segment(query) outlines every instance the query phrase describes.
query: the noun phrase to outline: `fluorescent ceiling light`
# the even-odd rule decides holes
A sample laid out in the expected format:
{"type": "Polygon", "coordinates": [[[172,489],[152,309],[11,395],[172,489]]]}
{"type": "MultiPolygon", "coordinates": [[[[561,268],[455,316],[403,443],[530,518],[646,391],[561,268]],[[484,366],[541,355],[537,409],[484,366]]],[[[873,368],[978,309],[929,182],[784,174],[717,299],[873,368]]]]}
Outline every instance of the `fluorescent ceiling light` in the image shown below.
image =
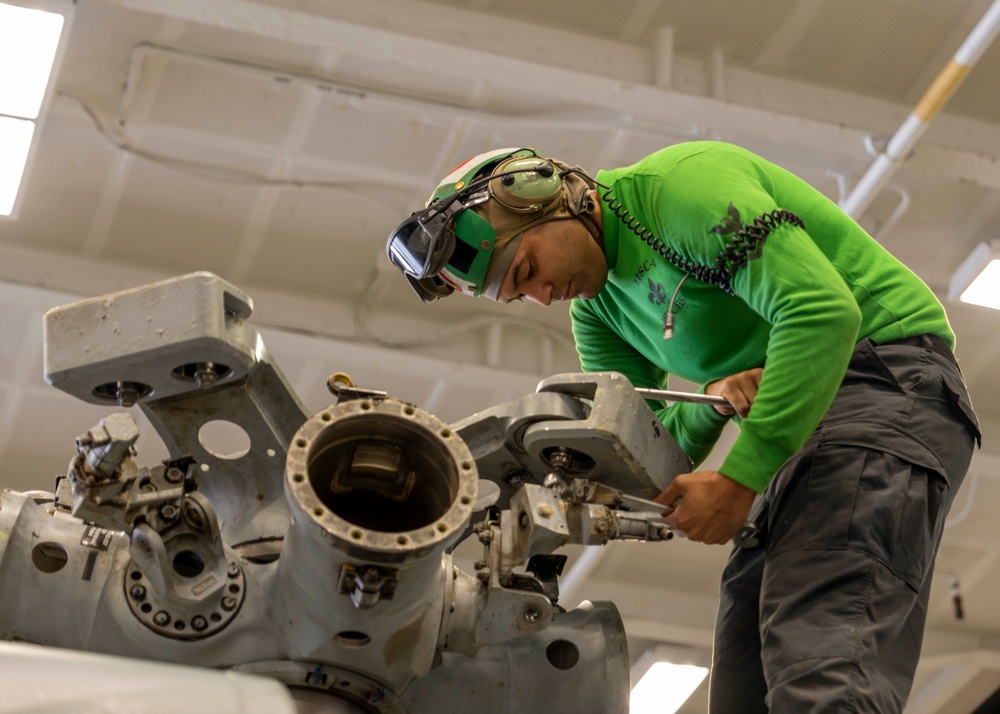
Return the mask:
{"type": "Polygon", "coordinates": [[[981,242],[953,275],[949,288],[949,299],[1000,310],[1000,241],[981,242]]]}
{"type": "Polygon", "coordinates": [[[0,116],[0,155],[3,159],[0,163],[0,216],[7,216],[11,215],[27,159],[35,126],[34,122],[26,120],[0,116]]]}
{"type": "Polygon", "coordinates": [[[662,661],[653,663],[632,690],[630,702],[630,714],[674,714],[698,687],[708,674],[708,668],[694,665],[680,665],[662,661]]]}
{"type": "Polygon", "coordinates": [[[24,7],[0,3],[0,114],[31,119],[37,118],[52,68],[64,21],[63,15],[24,7]]]}

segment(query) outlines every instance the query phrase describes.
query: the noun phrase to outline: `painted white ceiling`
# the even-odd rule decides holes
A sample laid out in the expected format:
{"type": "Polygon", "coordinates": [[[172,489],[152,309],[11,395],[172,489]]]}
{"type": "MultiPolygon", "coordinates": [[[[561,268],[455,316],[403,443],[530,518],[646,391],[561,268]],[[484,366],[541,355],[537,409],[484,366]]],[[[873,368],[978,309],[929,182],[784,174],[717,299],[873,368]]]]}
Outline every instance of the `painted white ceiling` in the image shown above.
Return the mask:
{"type": "MultiPolygon", "coordinates": [[[[577,369],[564,308],[497,307],[459,298],[424,307],[384,261],[384,238],[454,164],[486,148],[524,144],[592,170],[631,162],[664,145],[703,137],[737,142],[800,174],[836,200],[873,161],[865,145],[889,138],[991,3],[986,0],[279,0],[78,0],[64,57],[17,220],[0,223],[0,487],[47,488],[70,460],[73,438],[107,412],[58,393],[41,380],[41,316],[48,307],[196,270],[211,270],[250,293],[256,306],[252,320],[305,403],[317,410],[329,401],[322,384],[332,371],[347,371],[361,384],[407,399],[450,421],[530,391],[541,376],[577,369]]],[[[994,530],[993,506],[1000,496],[1000,386],[1000,313],[948,303],[961,361],[985,427],[986,445],[957,501],[941,552],[925,653],[911,712],[972,712],[975,692],[1000,686],[1000,613],[991,603],[1000,586],[1000,538],[994,530]],[[955,622],[947,593],[953,574],[961,583],[967,619],[955,622]]],[[[1000,236],[1000,45],[993,45],[899,171],[859,220],[945,299],[950,275],[979,241],[1000,236]]],[[[639,652],[646,643],[674,643],[702,657],[708,645],[724,549],[673,543],[614,547],[579,569],[570,596],[616,600],[639,652]]],[[[139,455],[150,464],[163,457],[149,428],[139,455]]],[[[701,690],[684,711],[704,710],[701,690]]]]}

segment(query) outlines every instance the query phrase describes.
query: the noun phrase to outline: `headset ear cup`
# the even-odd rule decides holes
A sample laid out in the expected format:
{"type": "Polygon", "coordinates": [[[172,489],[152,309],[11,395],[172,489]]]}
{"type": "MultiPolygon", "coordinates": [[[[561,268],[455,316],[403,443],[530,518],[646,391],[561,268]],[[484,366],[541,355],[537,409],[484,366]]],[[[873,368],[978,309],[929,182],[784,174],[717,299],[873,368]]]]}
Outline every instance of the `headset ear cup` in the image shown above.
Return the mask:
{"type": "Polygon", "coordinates": [[[509,209],[518,212],[535,212],[543,209],[561,196],[562,188],[562,179],[551,163],[538,157],[514,157],[503,162],[494,169],[493,175],[510,174],[490,181],[489,190],[492,196],[500,203],[509,209]]]}

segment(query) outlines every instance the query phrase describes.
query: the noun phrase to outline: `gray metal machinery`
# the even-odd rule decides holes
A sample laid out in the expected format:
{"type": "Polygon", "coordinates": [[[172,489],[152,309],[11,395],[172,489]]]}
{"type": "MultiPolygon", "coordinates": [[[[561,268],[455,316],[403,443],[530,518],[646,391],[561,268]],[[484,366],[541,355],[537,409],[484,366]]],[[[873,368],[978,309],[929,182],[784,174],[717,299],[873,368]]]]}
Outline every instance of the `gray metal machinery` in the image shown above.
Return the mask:
{"type": "Polygon", "coordinates": [[[558,578],[566,558],[552,552],[567,543],[603,544],[613,539],[666,540],[662,507],[648,500],[691,465],[626,379],[614,373],[562,375],[543,381],[535,393],[448,425],[412,404],[352,384],[344,374],[330,377],[337,402],[313,415],[306,412],[249,323],[252,302],[243,292],[210,273],[196,273],[51,310],[45,317],[45,373],[50,384],[86,402],[109,405],[109,415],[77,438],[66,475],[57,477],[55,491],[0,494],[0,639],[122,657],[260,675],[282,682],[299,712],[566,712],[603,714],[628,711],[629,663],[621,618],[610,602],[585,603],[569,612],[559,605],[558,578]],[[169,449],[165,463],[139,466],[131,405],[141,408],[169,449]],[[219,420],[236,423],[250,438],[245,454],[214,454],[198,437],[205,424],[219,420]],[[450,551],[466,536],[480,540],[484,551],[472,574],[454,568],[450,551]],[[479,494],[480,478],[500,487],[491,504],[479,494]]]}

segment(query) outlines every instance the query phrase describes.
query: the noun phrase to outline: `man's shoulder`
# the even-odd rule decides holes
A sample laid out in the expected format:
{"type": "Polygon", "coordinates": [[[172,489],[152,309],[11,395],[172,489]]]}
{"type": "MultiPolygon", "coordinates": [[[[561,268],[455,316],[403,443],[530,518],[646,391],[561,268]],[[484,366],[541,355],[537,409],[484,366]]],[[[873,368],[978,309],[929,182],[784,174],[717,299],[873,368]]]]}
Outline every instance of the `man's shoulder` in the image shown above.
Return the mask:
{"type": "Polygon", "coordinates": [[[700,164],[716,165],[721,167],[738,163],[743,164],[758,158],[750,152],[736,145],[718,141],[692,141],[679,143],[659,149],[633,164],[608,171],[601,172],[607,180],[616,181],[624,179],[647,178],[656,178],[666,176],[679,167],[700,164]]]}

